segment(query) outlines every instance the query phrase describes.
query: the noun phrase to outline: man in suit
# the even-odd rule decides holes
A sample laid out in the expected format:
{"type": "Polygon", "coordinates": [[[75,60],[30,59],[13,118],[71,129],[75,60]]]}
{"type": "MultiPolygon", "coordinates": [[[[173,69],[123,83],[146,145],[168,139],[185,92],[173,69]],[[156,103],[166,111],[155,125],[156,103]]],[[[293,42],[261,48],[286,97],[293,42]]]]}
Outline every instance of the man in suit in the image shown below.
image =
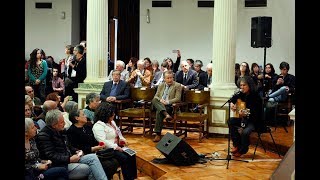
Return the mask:
{"type": "Polygon", "coordinates": [[[181,100],[182,88],[181,84],[174,81],[174,75],[173,71],[169,70],[165,72],[164,73],[164,83],[162,83],[158,86],[157,91],[152,101],[152,105],[155,107],[156,111],[156,120],[154,132],[156,132],[156,137],[152,140],[155,142],[159,142],[161,138],[161,133],[163,125],[163,121],[165,120],[167,121],[172,120],[172,113],[173,109],[172,104],[180,101],[181,100]]]}
{"type": "Polygon", "coordinates": [[[198,86],[199,82],[197,77],[197,73],[196,71],[191,69],[189,63],[188,65],[187,61],[181,61],[181,70],[176,73],[175,76],[175,81],[181,84],[181,86],[185,89],[183,90],[194,89],[198,86]]]}
{"type": "Polygon", "coordinates": [[[121,74],[122,73],[118,70],[114,70],[112,73],[112,81],[109,81],[105,82],[102,90],[100,93],[100,99],[103,101],[111,102],[111,103],[117,100],[119,100],[128,99],[130,96],[130,87],[128,83],[126,81],[120,80],[121,74]]]}

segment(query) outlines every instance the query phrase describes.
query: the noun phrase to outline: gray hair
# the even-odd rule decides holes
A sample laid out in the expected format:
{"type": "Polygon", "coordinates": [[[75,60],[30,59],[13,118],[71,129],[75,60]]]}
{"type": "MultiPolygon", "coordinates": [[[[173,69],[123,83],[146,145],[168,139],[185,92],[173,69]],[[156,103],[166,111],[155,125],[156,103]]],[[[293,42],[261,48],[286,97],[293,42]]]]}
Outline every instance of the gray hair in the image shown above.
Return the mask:
{"type": "Polygon", "coordinates": [[[32,124],[33,126],[34,122],[31,118],[25,118],[25,133],[28,131],[32,124]]]}
{"type": "Polygon", "coordinates": [[[212,66],[213,64],[212,63],[208,63],[206,67],[207,68],[211,68],[212,70],[212,66]]]}
{"type": "Polygon", "coordinates": [[[28,98],[29,100],[29,97],[32,101],[31,97],[29,95],[25,95],[25,101],[26,103],[28,98]]]}
{"type": "Polygon", "coordinates": [[[125,67],[125,63],[121,60],[117,60],[116,63],[117,64],[122,65],[120,66],[125,67]]]}
{"type": "Polygon", "coordinates": [[[45,122],[46,120],[46,125],[51,126],[57,124],[59,120],[60,115],[62,115],[62,112],[61,111],[57,109],[52,109],[54,110],[50,110],[46,113],[45,122]]]}
{"type": "Polygon", "coordinates": [[[78,103],[74,101],[68,101],[65,106],[65,112],[69,113],[73,110],[74,110],[78,109],[78,103]]]}
{"type": "Polygon", "coordinates": [[[196,60],[194,63],[194,65],[199,65],[200,67],[200,69],[203,65],[203,62],[200,60],[196,60]]]}
{"type": "Polygon", "coordinates": [[[92,92],[86,95],[86,104],[88,104],[88,105],[92,102],[97,98],[101,99],[100,98],[100,95],[97,93],[92,92]]]}

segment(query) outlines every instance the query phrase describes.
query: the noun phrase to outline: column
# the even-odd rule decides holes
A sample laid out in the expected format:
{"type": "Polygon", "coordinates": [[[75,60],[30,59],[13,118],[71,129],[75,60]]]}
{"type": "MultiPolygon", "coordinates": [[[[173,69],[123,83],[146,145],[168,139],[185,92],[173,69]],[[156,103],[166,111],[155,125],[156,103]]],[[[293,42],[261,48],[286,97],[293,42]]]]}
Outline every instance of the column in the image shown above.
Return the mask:
{"type": "Polygon", "coordinates": [[[237,16],[237,0],[215,0],[214,10],[213,35],[213,77],[214,81],[211,85],[211,103],[212,110],[210,115],[208,115],[212,117],[210,123],[209,132],[212,133],[228,134],[228,130],[227,121],[229,116],[228,107],[228,103],[221,108],[221,107],[231,96],[234,92],[236,88],[234,81],[235,77],[234,69],[235,65],[236,49],[237,16]]]}
{"type": "Polygon", "coordinates": [[[108,0],[91,0],[87,2],[87,77],[84,82],[86,83],[99,82],[104,82],[107,75],[108,41],[108,0]]]}
{"type": "Polygon", "coordinates": [[[107,76],[108,40],[108,0],[88,0],[87,3],[87,56],[87,76],[83,83],[80,83],[78,88],[75,89],[75,92],[78,93],[78,102],[79,108],[83,108],[86,106],[85,102],[85,98],[88,93],[93,92],[100,93],[107,76]]]}

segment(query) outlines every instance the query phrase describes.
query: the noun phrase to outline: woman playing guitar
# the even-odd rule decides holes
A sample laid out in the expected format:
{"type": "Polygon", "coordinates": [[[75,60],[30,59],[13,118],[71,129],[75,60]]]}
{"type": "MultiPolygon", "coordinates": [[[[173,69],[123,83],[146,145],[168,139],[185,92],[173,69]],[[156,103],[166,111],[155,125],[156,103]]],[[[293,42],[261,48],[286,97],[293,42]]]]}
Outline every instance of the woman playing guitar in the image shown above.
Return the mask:
{"type": "Polygon", "coordinates": [[[230,133],[233,144],[232,154],[237,157],[239,157],[243,154],[247,153],[249,148],[248,148],[250,144],[249,137],[251,133],[254,129],[262,127],[263,123],[262,122],[262,99],[257,92],[255,84],[253,80],[250,76],[244,76],[239,79],[241,92],[231,98],[230,108],[235,113],[235,117],[231,117],[228,123],[230,129],[230,133]]]}

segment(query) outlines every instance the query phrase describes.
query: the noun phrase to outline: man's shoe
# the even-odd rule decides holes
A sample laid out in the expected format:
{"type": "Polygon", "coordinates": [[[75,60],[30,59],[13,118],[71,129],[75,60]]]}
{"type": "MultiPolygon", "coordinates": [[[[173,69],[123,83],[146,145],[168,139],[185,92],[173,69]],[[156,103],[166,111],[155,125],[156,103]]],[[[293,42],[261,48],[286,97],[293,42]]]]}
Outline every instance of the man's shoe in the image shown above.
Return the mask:
{"type": "Polygon", "coordinates": [[[231,151],[232,155],[233,154],[238,152],[238,147],[233,147],[231,151]]]}
{"type": "Polygon", "coordinates": [[[153,138],[153,142],[159,142],[161,140],[161,136],[160,135],[156,135],[154,139],[153,138]]]}
{"type": "Polygon", "coordinates": [[[237,153],[233,153],[233,156],[237,157],[241,157],[243,154],[239,152],[235,152],[237,153]]]}
{"type": "Polygon", "coordinates": [[[165,118],[164,117],[163,121],[169,122],[173,119],[168,113],[165,118]]]}

